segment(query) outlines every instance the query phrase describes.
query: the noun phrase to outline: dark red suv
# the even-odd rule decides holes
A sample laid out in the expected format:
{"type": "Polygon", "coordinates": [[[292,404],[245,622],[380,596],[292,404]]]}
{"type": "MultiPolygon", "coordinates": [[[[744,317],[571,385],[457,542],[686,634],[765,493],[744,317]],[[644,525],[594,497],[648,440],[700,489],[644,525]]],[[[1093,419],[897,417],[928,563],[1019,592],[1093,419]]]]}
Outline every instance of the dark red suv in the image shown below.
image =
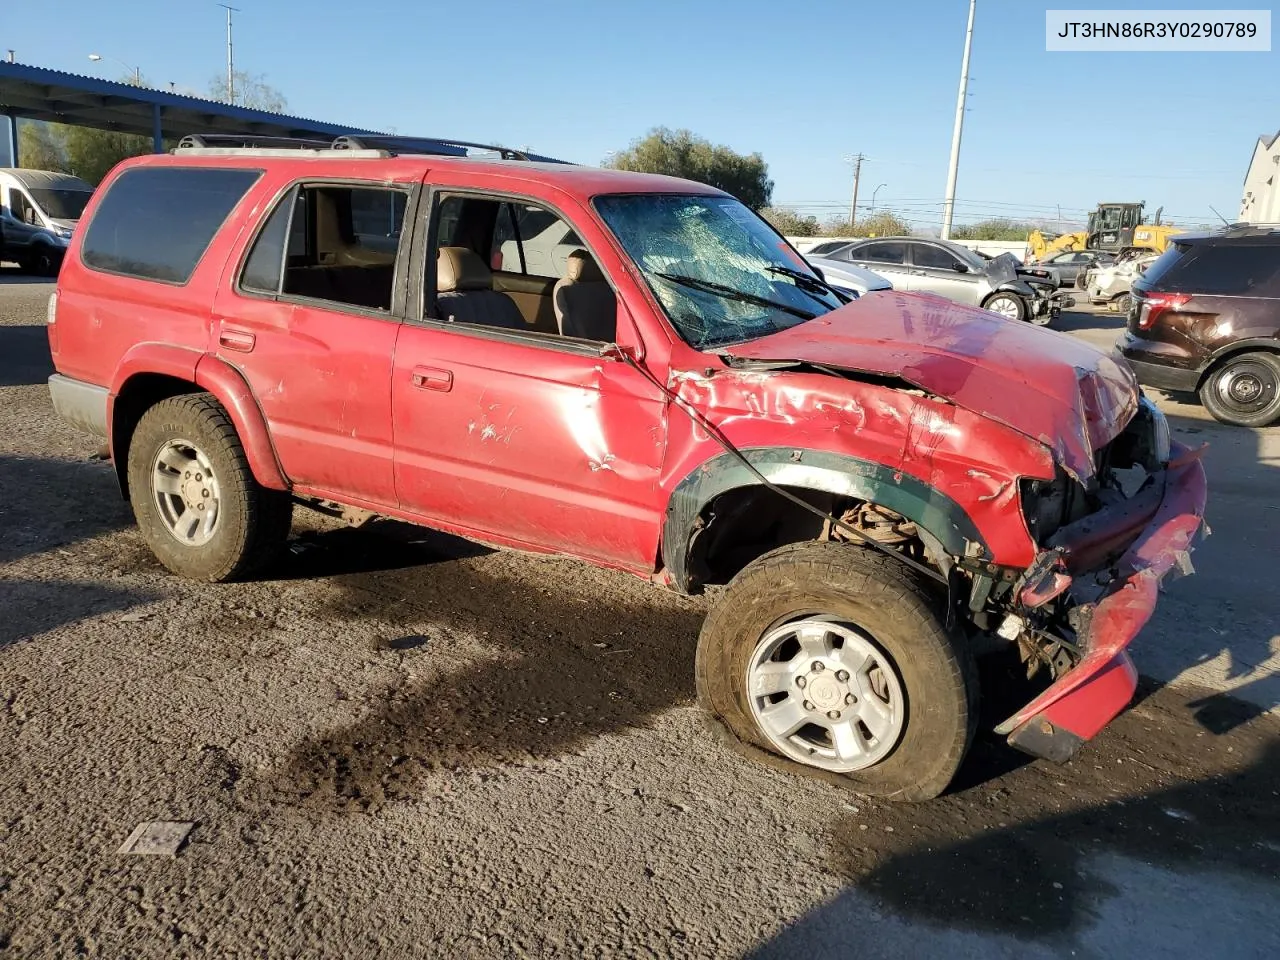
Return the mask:
{"type": "Polygon", "coordinates": [[[1165,421],[1121,364],[1076,340],[930,295],[878,291],[855,301],[827,286],[777,232],[731,196],[694,182],[538,161],[431,155],[424,146],[347,142],[323,149],[192,147],[124,163],[108,176],[75,234],[48,315],[56,409],[105,438],[144,539],[172,572],[218,581],[262,571],[287,538],[294,503],[408,520],[489,543],[574,556],[685,592],[726,584],[697,641],[698,697],[732,742],[884,796],[926,799],[945,789],[967,751],[977,724],[976,651],[1001,643],[1053,681],[997,729],[1029,753],[1065,760],[1129,702],[1136,676],[1125,649],[1151,614],[1163,576],[1184,563],[1205,507],[1205,475],[1195,455],[1173,444],[1165,421]]]}
{"type": "Polygon", "coordinates": [[[1214,233],[1177,236],[1168,250],[1134,283],[1126,333],[1118,344],[1142,383],[1162,390],[1197,392],[1206,409],[1220,422],[1260,428],[1280,420],[1280,228],[1239,226],[1214,233]]]}

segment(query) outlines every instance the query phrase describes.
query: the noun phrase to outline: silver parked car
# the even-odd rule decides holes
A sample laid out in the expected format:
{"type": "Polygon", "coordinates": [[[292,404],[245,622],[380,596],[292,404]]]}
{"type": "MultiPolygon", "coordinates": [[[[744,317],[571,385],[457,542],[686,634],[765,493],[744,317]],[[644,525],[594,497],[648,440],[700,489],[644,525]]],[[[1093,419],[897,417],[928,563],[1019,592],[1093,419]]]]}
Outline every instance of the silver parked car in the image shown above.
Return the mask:
{"type": "Polygon", "coordinates": [[[1038,325],[1048,325],[1058,316],[1062,307],[1073,305],[1074,300],[1054,292],[1052,280],[1018,275],[1016,260],[1008,254],[987,260],[962,245],[939,240],[904,237],[891,237],[855,241],[811,261],[825,271],[828,262],[835,266],[852,265],[873,271],[888,280],[895,290],[935,293],[964,304],[985,308],[1013,320],[1027,320],[1038,325]]]}

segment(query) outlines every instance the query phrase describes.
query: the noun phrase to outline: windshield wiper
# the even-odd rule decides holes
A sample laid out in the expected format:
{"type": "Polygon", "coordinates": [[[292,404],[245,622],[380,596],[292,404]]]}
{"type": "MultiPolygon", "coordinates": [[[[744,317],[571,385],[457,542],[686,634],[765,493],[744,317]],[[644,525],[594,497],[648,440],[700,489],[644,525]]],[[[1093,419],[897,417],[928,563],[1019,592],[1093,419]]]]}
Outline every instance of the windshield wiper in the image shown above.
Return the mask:
{"type": "Polygon", "coordinates": [[[811,293],[816,290],[827,291],[836,295],[838,299],[843,296],[842,292],[824,280],[814,275],[798,270],[779,265],[770,265],[765,267],[766,271],[775,274],[787,276],[795,280],[798,288],[807,293],[811,293]]]}
{"type": "Polygon", "coordinates": [[[805,320],[815,319],[816,314],[783,303],[759,296],[711,281],[687,275],[654,271],[654,275],[673,283],[721,295],[727,298],[785,312],[805,320]]]}

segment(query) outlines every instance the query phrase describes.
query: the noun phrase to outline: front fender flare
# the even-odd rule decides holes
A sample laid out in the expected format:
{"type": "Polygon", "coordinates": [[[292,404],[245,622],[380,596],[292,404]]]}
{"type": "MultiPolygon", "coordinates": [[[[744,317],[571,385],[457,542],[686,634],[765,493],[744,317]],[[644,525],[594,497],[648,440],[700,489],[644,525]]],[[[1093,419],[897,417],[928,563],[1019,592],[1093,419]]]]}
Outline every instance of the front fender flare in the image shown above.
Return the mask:
{"type": "MultiPolygon", "coordinates": [[[[742,456],[771,483],[790,488],[810,489],[877,503],[906,517],[937,539],[950,554],[957,556],[973,555],[973,543],[980,547],[982,556],[990,556],[990,550],[968,514],[951,498],[913,476],[875,462],[841,454],[793,448],[762,447],[741,449],[742,456]]],[[[733,489],[760,485],[760,479],[737,456],[725,453],[703,463],[683,479],[671,493],[664,522],[662,545],[663,562],[672,583],[685,592],[690,589],[689,545],[696,526],[706,507],[717,497],[733,489]]]]}

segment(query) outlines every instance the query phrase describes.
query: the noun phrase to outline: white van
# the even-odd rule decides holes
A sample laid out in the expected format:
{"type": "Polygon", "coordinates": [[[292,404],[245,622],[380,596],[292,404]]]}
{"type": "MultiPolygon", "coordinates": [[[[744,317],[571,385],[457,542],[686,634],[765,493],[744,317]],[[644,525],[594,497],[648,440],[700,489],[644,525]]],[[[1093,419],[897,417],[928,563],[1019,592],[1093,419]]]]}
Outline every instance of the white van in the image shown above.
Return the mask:
{"type": "Polygon", "coordinates": [[[48,276],[56,275],[74,228],[93,192],[93,186],[70,174],[15,168],[0,168],[0,261],[16,261],[24,272],[48,276]]]}

